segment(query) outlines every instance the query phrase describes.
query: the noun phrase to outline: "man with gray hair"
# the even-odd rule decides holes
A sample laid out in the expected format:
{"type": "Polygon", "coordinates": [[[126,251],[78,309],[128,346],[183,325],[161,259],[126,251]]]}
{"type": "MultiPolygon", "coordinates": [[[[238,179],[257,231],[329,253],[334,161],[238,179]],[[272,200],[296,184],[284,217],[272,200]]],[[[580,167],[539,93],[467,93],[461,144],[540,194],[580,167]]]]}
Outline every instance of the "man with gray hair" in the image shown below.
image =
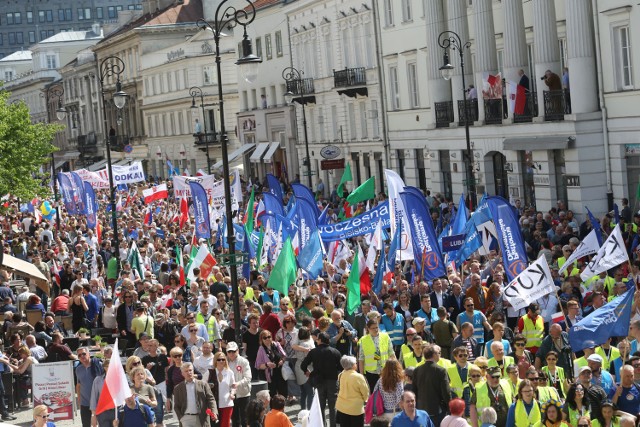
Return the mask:
{"type": "Polygon", "coordinates": [[[185,380],[176,386],[174,390],[174,408],[176,415],[182,426],[197,427],[210,427],[212,418],[215,421],[218,415],[218,410],[214,396],[208,384],[205,382],[196,378],[194,368],[192,363],[186,362],[181,365],[181,372],[185,380]],[[211,417],[207,412],[212,413],[211,417]]]}
{"type": "Polygon", "coordinates": [[[402,411],[394,417],[391,423],[391,427],[410,427],[414,426],[429,427],[435,427],[434,423],[431,419],[426,410],[416,409],[416,397],[414,393],[410,391],[405,391],[402,393],[402,397],[400,404],[402,411]]]}
{"type": "Polygon", "coordinates": [[[262,390],[256,393],[256,399],[262,402],[265,409],[265,413],[266,411],[267,413],[270,406],[270,398],[271,400],[270,394],[268,390],[262,390]]]}

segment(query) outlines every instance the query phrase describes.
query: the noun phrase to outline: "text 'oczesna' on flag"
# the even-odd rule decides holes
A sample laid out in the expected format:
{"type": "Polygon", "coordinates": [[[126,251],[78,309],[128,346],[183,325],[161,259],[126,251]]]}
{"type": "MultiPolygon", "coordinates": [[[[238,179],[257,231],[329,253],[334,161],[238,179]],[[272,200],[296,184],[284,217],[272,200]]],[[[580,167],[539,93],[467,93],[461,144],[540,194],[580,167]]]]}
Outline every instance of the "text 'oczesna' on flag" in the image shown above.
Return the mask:
{"type": "Polygon", "coordinates": [[[513,309],[518,310],[526,307],[533,302],[554,291],[555,291],[555,285],[547,262],[545,257],[542,256],[523,271],[512,281],[508,285],[504,291],[504,296],[513,307],[513,309]]]}

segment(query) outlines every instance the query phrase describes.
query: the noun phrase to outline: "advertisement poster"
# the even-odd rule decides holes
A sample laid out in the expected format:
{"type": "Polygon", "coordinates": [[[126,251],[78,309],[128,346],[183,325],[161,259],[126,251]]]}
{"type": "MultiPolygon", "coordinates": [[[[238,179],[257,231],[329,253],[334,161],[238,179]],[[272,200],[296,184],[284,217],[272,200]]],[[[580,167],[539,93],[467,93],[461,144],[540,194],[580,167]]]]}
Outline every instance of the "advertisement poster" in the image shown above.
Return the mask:
{"type": "Polygon", "coordinates": [[[72,420],[74,416],[75,392],[72,362],[60,362],[36,364],[32,366],[33,387],[33,392],[34,406],[42,404],[46,405],[51,412],[50,419],[53,422],[65,420],[72,420]]]}

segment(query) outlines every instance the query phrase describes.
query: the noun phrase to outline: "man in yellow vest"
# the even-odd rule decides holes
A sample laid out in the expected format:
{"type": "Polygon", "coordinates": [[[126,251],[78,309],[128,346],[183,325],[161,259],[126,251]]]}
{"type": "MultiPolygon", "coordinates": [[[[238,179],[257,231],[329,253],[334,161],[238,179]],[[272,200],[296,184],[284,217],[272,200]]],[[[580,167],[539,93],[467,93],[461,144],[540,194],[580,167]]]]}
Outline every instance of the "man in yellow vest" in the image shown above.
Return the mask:
{"type": "Polygon", "coordinates": [[[513,396],[509,385],[506,380],[501,380],[502,373],[498,367],[492,367],[487,370],[486,382],[478,386],[472,395],[470,401],[470,411],[471,425],[474,427],[479,427],[478,419],[484,408],[491,407],[496,411],[497,417],[496,426],[505,426],[509,408],[513,402],[513,396]]]}
{"type": "Polygon", "coordinates": [[[370,390],[373,390],[383,367],[388,359],[395,359],[395,355],[392,343],[388,334],[380,331],[378,322],[370,319],[367,323],[368,334],[361,338],[359,342],[358,361],[359,371],[366,377],[370,390]]]}
{"type": "Polygon", "coordinates": [[[411,342],[411,346],[409,352],[405,352],[401,353],[402,359],[402,363],[405,368],[412,367],[416,367],[422,365],[425,361],[423,355],[423,344],[422,340],[418,335],[414,335],[411,342]]]}
{"type": "Polygon", "coordinates": [[[560,400],[558,392],[554,387],[546,386],[547,382],[547,379],[543,373],[534,369],[534,367],[530,367],[527,373],[527,379],[531,381],[534,389],[534,394],[538,402],[543,403],[551,399],[560,400]]]}
{"type": "Polygon", "coordinates": [[[468,361],[468,355],[466,347],[461,346],[454,349],[453,352],[455,363],[447,369],[447,371],[450,381],[450,387],[452,391],[457,397],[462,398],[464,387],[468,381],[468,369],[470,365],[468,361]]]}
{"type": "Polygon", "coordinates": [[[617,347],[611,346],[611,337],[609,337],[605,343],[595,349],[595,353],[602,357],[603,361],[602,369],[609,372],[610,364],[613,363],[617,359],[621,357],[620,352],[617,347]]]}
{"type": "Polygon", "coordinates": [[[526,348],[528,350],[535,355],[535,354],[542,343],[544,336],[544,323],[543,319],[540,315],[540,305],[534,302],[529,305],[527,309],[527,313],[518,320],[518,328],[521,334],[527,339],[526,348]]]}
{"type": "Polygon", "coordinates": [[[588,366],[587,358],[591,355],[595,353],[596,344],[592,341],[590,341],[583,343],[586,347],[582,350],[584,354],[581,358],[577,358],[573,361],[574,369],[574,378],[578,378],[579,373],[582,367],[588,366]]]}
{"type": "Polygon", "coordinates": [[[488,367],[493,367],[491,366],[499,367],[502,373],[502,378],[508,378],[507,371],[507,367],[515,363],[513,357],[507,356],[504,355],[504,346],[502,342],[494,341],[491,345],[491,350],[494,357],[488,360],[488,367]]]}

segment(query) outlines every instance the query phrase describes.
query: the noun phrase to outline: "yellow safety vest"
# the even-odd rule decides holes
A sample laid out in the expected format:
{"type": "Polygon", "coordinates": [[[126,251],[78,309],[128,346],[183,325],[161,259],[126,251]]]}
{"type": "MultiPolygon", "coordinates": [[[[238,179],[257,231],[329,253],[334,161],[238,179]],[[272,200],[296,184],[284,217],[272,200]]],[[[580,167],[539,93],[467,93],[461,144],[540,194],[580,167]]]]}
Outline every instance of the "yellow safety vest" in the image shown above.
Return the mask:
{"type": "Polygon", "coordinates": [[[378,360],[381,366],[384,366],[388,358],[388,352],[391,344],[389,334],[380,331],[379,336],[379,351],[376,353],[376,347],[372,338],[371,335],[365,335],[360,341],[364,356],[364,368],[365,372],[375,373],[378,368],[378,360]]]}
{"type": "MultiPolygon", "coordinates": [[[[561,367],[556,366],[556,375],[558,376],[558,380],[560,383],[560,387],[562,391],[564,396],[566,396],[567,391],[565,390],[565,386],[564,384],[565,380],[565,376],[564,369],[561,367]]],[[[549,377],[549,370],[548,366],[544,366],[541,370],[545,375],[545,376],[549,377]]],[[[555,388],[548,381],[549,387],[555,388]]]]}
{"type": "Polygon", "coordinates": [[[214,315],[211,315],[208,321],[205,322],[204,317],[201,312],[198,312],[196,316],[196,323],[202,324],[206,326],[210,342],[214,342],[217,334],[218,328],[217,321],[214,315]]]}
{"type": "Polygon", "coordinates": [[[603,364],[602,369],[608,371],[611,363],[615,360],[621,357],[620,352],[616,347],[610,346],[610,354],[608,358],[604,350],[600,345],[595,349],[595,353],[601,356],[603,360],[603,364]]]}
{"type": "Polygon", "coordinates": [[[523,318],[524,324],[524,328],[522,334],[527,340],[526,347],[540,347],[542,343],[544,336],[544,322],[542,316],[538,315],[534,324],[530,317],[528,315],[524,315],[523,318]]]}
{"type": "Polygon", "coordinates": [[[518,376],[516,384],[512,384],[514,383],[508,378],[505,379],[509,385],[514,396],[517,395],[517,392],[519,385],[522,381],[518,376]]]}
{"type": "Polygon", "coordinates": [[[561,400],[560,399],[557,391],[554,387],[550,387],[546,386],[548,387],[537,387],[538,395],[538,400],[541,404],[546,402],[551,399],[555,399],[557,401],[561,400]]]}
{"type": "MultiPolygon", "coordinates": [[[[502,378],[508,378],[508,375],[506,370],[509,365],[515,365],[515,362],[513,357],[508,356],[504,356],[503,359],[502,374],[502,378]]],[[[499,366],[494,356],[494,358],[488,359],[488,367],[499,366]]]]}
{"type": "Polygon", "coordinates": [[[251,286],[247,286],[245,290],[244,299],[246,301],[251,300],[255,300],[254,291],[254,290],[251,286]]]}
{"type": "Polygon", "coordinates": [[[403,354],[403,360],[405,368],[412,367],[410,366],[416,367],[424,364],[425,363],[425,359],[423,356],[420,361],[418,363],[415,355],[413,352],[410,354],[403,354]]]}
{"type": "MultiPolygon", "coordinates": [[[[480,414],[483,409],[491,406],[491,398],[489,394],[489,387],[486,382],[476,388],[476,411],[480,414]]],[[[510,385],[506,381],[501,379],[500,382],[507,404],[510,406],[513,400],[513,394],[512,396],[510,385]]]]}
{"type": "Polygon", "coordinates": [[[522,400],[518,399],[515,406],[515,415],[514,413],[515,423],[516,427],[528,427],[532,426],[541,421],[541,413],[539,404],[533,399],[533,406],[528,415],[526,409],[522,400]]]}
{"type": "Polygon", "coordinates": [[[438,361],[437,363],[438,365],[446,370],[451,366],[452,366],[452,362],[448,359],[444,358],[441,357],[438,361]]]}
{"type": "MultiPolygon", "coordinates": [[[[455,363],[447,369],[447,371],[450,381],[450,386],[451,390],[455,393],[457,397],[462,398],[463,394],[463,390],[468,381],[468,378],[463,382],[458,371],[458,365],[459,364],[455,363]]],[[[467,361],[467,372],[470,365],[467,361]]]]}
{"type": "Polygon", "coordinates": [[[413,349],[407,344],[402,344],[400,352],[401,356],[401,359],[404,359],[405,355],[409,355],[413,353],[413,349]]]}

